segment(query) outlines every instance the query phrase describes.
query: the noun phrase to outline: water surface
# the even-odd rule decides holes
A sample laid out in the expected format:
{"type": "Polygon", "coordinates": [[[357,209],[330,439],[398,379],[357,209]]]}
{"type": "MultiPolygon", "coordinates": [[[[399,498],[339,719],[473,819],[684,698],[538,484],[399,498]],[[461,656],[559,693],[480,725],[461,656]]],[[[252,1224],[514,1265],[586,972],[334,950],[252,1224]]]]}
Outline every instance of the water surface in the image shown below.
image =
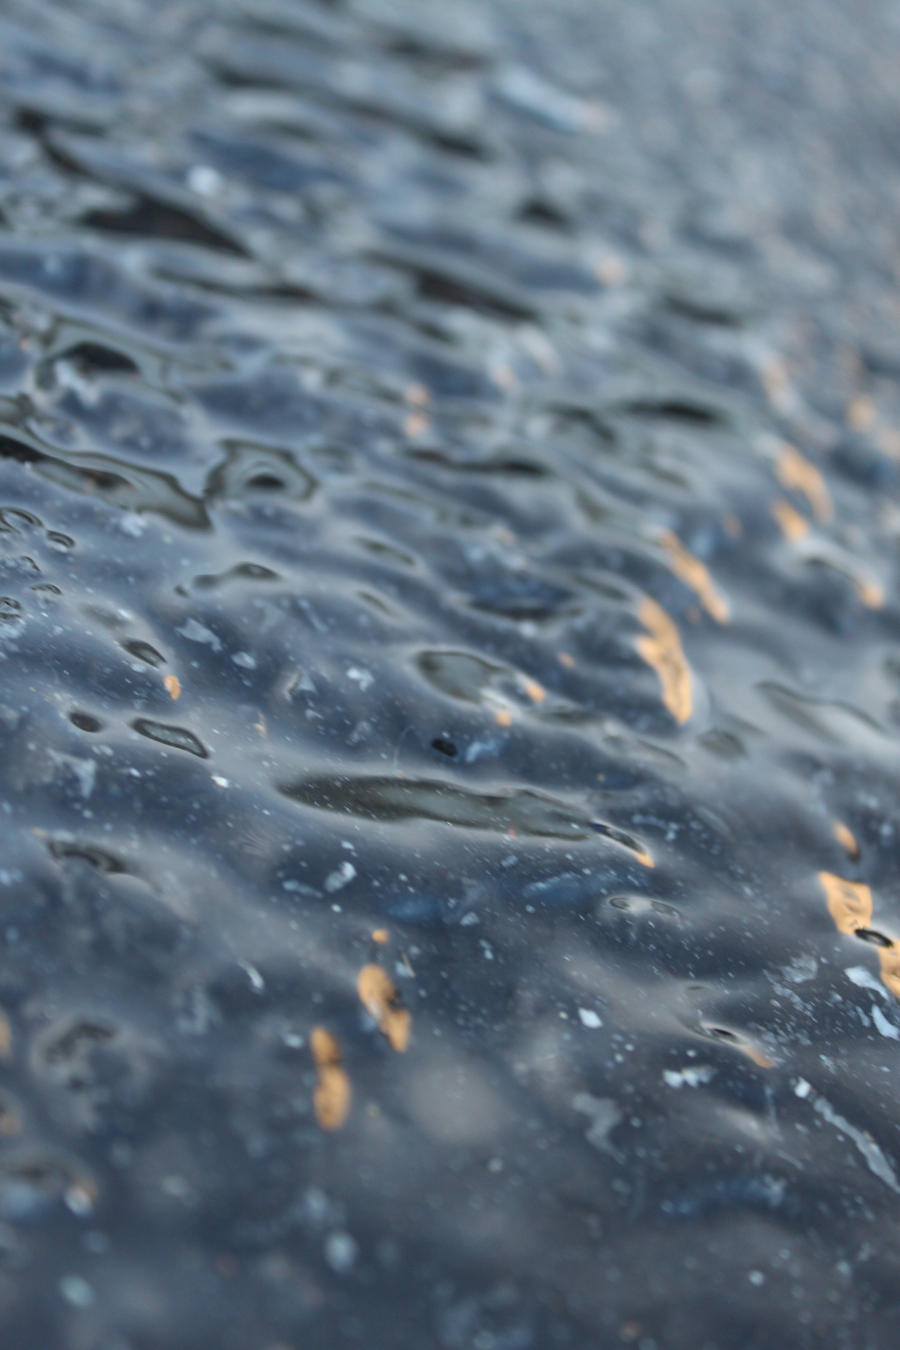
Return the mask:
{"type": "Polygon", "coordinates": [[[486,1350],[888,1347],[895,1326],[900,1142],[894,1083],[900,1037],[898,469],[898,24],[889,4],[666,3],[406,2],[8,0],[0,20],[0,804],[4,823],[0,881],[0,1340],[15,1350],[297,1350],[301,1346],[486,1350]]]}

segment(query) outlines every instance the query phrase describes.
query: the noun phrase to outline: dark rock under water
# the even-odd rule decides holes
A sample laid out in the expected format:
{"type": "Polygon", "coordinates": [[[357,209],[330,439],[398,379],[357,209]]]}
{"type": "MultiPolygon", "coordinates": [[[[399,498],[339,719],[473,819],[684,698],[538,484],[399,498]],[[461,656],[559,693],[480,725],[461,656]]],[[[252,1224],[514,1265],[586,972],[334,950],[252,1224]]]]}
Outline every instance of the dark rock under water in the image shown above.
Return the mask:
{"type": "Polygon", "coordinates": [[[898,875],[900,328],[900,20],[888,1],[777,4],[772,0],[496,0],[439,6],[415,0],[6,1],[0,20],[0,1337],[3,1350],[411,1350],[740,1350],[816,1346],[888,1350],[898,1319],[900,893],[898,875]]]}

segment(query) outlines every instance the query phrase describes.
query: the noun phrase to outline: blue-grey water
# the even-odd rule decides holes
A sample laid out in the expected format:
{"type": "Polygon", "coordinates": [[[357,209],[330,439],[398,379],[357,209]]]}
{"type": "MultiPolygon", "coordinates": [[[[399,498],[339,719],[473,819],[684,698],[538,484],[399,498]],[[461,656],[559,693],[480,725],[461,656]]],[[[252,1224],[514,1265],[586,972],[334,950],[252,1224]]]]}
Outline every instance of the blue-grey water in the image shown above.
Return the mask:
{"type": "Polygon", "coordinates": [[[898,1318],[900,892],[898,888],[900,425],[900,17],[888,1],[464,0],[443,7],[420,0],[4,0],[0,17],[0,1338],[4,1350],[803,1350],[890,1350],[898,1318]]]}

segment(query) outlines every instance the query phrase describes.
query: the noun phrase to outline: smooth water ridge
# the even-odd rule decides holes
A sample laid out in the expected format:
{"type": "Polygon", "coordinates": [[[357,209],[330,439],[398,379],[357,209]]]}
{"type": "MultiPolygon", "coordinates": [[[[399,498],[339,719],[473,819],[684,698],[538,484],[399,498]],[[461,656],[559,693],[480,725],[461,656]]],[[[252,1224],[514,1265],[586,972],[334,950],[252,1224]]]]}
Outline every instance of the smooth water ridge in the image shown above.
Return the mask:
{"type": "Polygon", "coordinates": [[[6,1350],[803,1350],[889,1350],[898,1322],[900,967],[900,613],[896,586],[900,556],[900,17],[889,1],[692,0],[333,0],[5,0],[0,28],[0,1340],[6,1350]]]}

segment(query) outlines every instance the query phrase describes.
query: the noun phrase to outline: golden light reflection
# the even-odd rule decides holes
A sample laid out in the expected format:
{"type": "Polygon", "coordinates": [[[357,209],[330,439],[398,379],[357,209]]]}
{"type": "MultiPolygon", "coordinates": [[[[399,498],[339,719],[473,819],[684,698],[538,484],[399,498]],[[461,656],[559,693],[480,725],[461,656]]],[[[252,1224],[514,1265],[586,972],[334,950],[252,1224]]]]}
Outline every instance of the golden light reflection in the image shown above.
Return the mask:
{"type": "MultiPolygon", "coordinates": [[[[826,891],[829,911],[839,931],[850,935],[864,931],[870,927],[873,910],[871,889],[868,885],[852,882],[827,872],[819,872],[819,878],[826,891]]],[[[882,981],[891,994],[900,1000],[900,941],[888,935],[872,935],[881,938],[877,950],[882,981]]]]}
{"type": "Polygon", "coordinates": [[[378,965],[372,963],[362,967],[357,979],[357,988],[361,1001],[395,1051],[405,1052],[408,1046],[411,1029],[411,1015],[400,1003],[395,986],[385,971],[378,965]]]}
{"type": "Polygon", "coordinates": [[[739,1043],[739,1047],[750,1060],[759,1067],[768,1069],[774,1066],[774,1060],[761,1049],[749,1043],[739,1043]]]}
{"type": "Polygon", "coordinates": [[[870,926],[873,912],[873,903],[871,890],[868,885],[847,880],[829,872],[819,871],[819,879],[825,890],[829,912],[839,932],[846,934],[852,934],[870,926]]]}
{"type": "Polygon", "coordinates": [[[524,692],[531,701],[537,703],[543,702],[546,697],[546,692],[542,685],[536,680],[527,677],[522,679],[521,684],[524,692]]]}
{"type": "Polygon", "coordinates": [[[802,456],[796,448],[787,443],[783,443],[774,468],[779,481],[784,487],[801,493],[807,500],[817,520],[823,523],[831,521],[834,516],[834,507],[825,481],[818,469],[802,456]]]}
{"type": "Polygon", "coordinates": [[[833,834],[837,842],[845,851],[851,859],[856,860],[860,855],[859,845],[853,833],[847,825],[840,821],[835,820],[832,825],[833,834]]]}
{"type": "Polygon", "coordinates": [[[771,512],[784,538],[791,542],[795,542],[806,535],[810,528],[808,520],[789,503],[785,499],[779,498],[772,505],[771,512]]]}
{"type": "Polygon", "coordinates": [[[313,1029],[310,1039],[310,1047],[316,1067],[318,1078],[313,1100],[315,1115],[320,1128],[327,1131],[337,1130],[343,1125],[349,1112],[351,1097],[351,1090],[348,1076],[343,1068],[339,1043],[334,1035],[324,1027],[318,1026],[313,1029]]]}
{"type": "Polygon", "coordinates": [[[876,580],[863,578],[856,581],[856,588],[858,597],[864,606],[871,609],[882,609],[886,600],[883,588],[876,580]]]}
{"type": "Polygon", "coordinates": [[[692,590],[708,613],[719,623],[728,623],[730,616],[730,609],[727,601],[715,584],[706,565],[686,548],[672,531],[666,529],[661,536],[661,541],[668,554],[671,568],[675,575],[692,590]]]}
{"type": "Polygon", "coordinates": [[[638,617],[649,633],[639,637],[636,644],[639,655],[656,671],[660,681],[663,702],[675,720],[681,725],[690,718],[692,710],[692,687],[691,672],[683,651],[677,627],[661,607],[649,597],[645,597],[639,606],[638,617]]]}

